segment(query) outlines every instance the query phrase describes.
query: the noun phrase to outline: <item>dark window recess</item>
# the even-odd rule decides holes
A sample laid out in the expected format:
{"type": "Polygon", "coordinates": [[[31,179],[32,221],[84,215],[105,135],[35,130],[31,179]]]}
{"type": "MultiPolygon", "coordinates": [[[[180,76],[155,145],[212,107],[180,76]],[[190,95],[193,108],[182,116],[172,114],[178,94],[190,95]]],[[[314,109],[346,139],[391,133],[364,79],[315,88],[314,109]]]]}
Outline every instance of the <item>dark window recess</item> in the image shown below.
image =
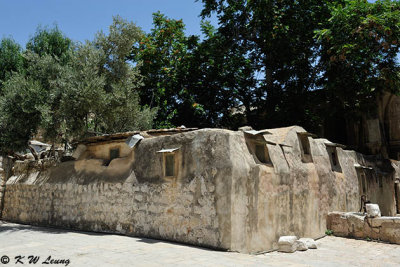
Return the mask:
{"type": "Polygon", "coordinates": [[[309,139],[309,135],[307,134],[302,133],[298,133],[298,136],[299,144],[301,152],[301,156],[302,162],[307,163],[314,161],[312,160],[311,151],[309,139]]]}
{"type": "Polygon", "coordinates": [[[110,161],[111,161],[116,158],[119,158],[120,154],[120,152],[119,148],[115,148],[117,149],[110,149],[110,161]]]}
{"type": "Polygon", "coordinates": [[[336,147],[332,146],[328,146],[327,149],[328,154],[330,158],[331,166],[332,170],[338,172],[342,172],[342,171],[338,157],[338,156],[337,152],[336,147]]]}
{"type": "Polygon", "coordinates": [[[363,194],[366,194],[367,189],[366,188],[366,178],[365,174],[362,174],[361,177],[362,186],[362,190],[363,194]]]}
{"type": "Polygon", "coordinates": [[[331,154],[333,166],[337,166],[337,157],[335,152],[332,152],[331,154]]]}
{"type": "Polygon", "coordinates": [[[173,154],[167,154],[165,157],[165,176],[175,176],[174,170],[175,160],[175,155],[173,154]]]}
{"type": "Polygon", "coordinates": [[[267,163],[267,160],[265,156],[265,145],[260,144],[256,144],[255,147],[255,153],[258,160],[262,163],[267,163]]]}
{"type": "Polygon", "coordinates": [[[308,137],[307,135],[300,135],[301,146],[302,146],[303,151],[304,155],[309,155],[310,153],[310,146],[309,142],[308,137]]]}

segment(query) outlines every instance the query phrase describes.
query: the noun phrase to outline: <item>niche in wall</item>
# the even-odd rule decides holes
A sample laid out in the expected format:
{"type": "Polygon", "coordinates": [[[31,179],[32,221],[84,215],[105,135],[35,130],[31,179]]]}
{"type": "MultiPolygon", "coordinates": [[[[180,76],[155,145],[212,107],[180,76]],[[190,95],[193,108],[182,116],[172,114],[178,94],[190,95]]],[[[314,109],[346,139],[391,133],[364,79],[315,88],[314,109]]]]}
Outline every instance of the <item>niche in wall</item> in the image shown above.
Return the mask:
{"type": "Polygon", "coordinates": [[[272,164],[272,162],[271,162],[268,149],[265,143],[254,143],[254,149],[256,157],[261,163],[268,164],[272,164]]]}
{"type": "Polygon", "coordinates": [[[167,180],[171,180],[175,179],[178,175],[179,169],[179,156],[178,149],[180,148],[174,148],[170,149],[163,149],[159,151],[156,152],[158,153],[162,153],[162,177],[166,179],[167,180]]]}
{"type": "Polygon", "coordinates": [[[342,172],[342,171],[339,160],[337,151],[337,147],[335,144],[331,145],[330,144],[326,144],[326,150],[327,150],[331,165],[332,172],[333,171],[338,172],[342,172]]]}
{"type": "Polygon", "coordinates": [[[306,132],[302,133],[297,133],[301,154],[301,156],[302,162],[307,163],[309,163],[313,161],[311,153],[311,151],[309,139],[310,134],[306,132]]]}

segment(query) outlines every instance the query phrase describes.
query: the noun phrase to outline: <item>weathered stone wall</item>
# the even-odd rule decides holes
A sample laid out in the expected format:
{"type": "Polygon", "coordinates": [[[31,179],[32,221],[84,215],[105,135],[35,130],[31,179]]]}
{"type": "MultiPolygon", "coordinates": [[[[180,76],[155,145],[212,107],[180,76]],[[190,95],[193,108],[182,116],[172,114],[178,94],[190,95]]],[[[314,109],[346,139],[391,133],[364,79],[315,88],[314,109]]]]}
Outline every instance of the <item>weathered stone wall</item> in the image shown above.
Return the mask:
{"type": "MultiPolygon", "coordinates": [[[[326,216],[330,210],[352,211],[360,209],[360,189],[355,164],[368,164],[381,172],[389,181],[399,169],[381,166],[381,161],[372,159],[367,162],[362,155],[336,147],[338,166],[332,167],[331,151],[326,146],[327,140],[308,137],[311,156],[304,160],[298,134],[306,131],[298,126],[274,130],[260,138],[272,139],[265,145],[270,162],[262,163],[255,154],[253,147],[255,141],[247,133],[216,129],[206,129],[167,136],[143,139],[128,154],[126,148],[122,155],[107,164],[107,149],[116,146],[125,146],[124,142],[114,142],[110,145],[101,144],[96,148],[94,144],[79,160],[63,163],[53,168],[33,171],[25,170],[12,177],[7,183],[3,216],[5,220],[42,225],[50,225],[95,231],[115,232],[163,239],[243,252],[259,252],[277,248],[277,242],[280,235],[293,235],[316,238],[324,235],[326,228],[326,216]],[[175,153],[175,177],[166,177],[164,170],[165,159],[163,153],[156,152],[167,148],[179,148],[175,153]]],[[[393,209],[395,197],[387,201],[388,209],[393,209]]],[[[373,196],[380,200],[385,192],[373,196]]]]}
{"type": "Polygon", "coordinates": [[[86,185],[79,185],[70,183],[62,184],[46,184],[38,185],[20,184],[8,185],[5,203],[4,218],[11,221],[40,225],[50,225],[91,231],[112,232],[172,240],[213,247],[220,247],[219,238],[218,222],[214,205],[213,185],[208,185],[200,178],[194,178],[189,185],[167,184],[152,185],[146,184],[134,185],[130,183],[93,183],[86,185]]]}
{"type": "Polygon", "coordinates": [[[63,163],[56,167],[39,172],[27,172],[11,177],[7,183],[3,216],[5,220],[42,225],[50,225],[95,231],[117,232],[189,243],[197,245],[229,249],[229,244],[224,243],[220,223],[229,223],[230,218],[220,214],[229,213],[229,204],[227,207],[224,199],[229,198],[228,183],[222,183],[221,179],[229,180],[229,169],[227,165],[232,164],[224,154],[226,150],[212,152],[202,146],[206,143],[216,142],[223,147],[228,147],[229,135],[223,131],[205,131],[195,134],[179,135],[145,139],[126,157],[115,159],[106,167],[101,159],[86,159],[63,163]],[[180,160],[180,173],[173,179],[165,179],[162,174],[162,153],[155,153],[163,147],[178,144],[183,152],[188,151],[196,152],[180,160]],[[222,209],[219,213],[222,218],[217,215],[217,208],[222,209]],[[217,200],[216,195],[222,195],[217,200]]]}
{"type": "Polygon", "coordinates": [[[342,172],[332,171],[329,157],[324,142],[327,140],[315,140],[309,137],[312,157],[312,162],[302,163],[301,153],[297,133],[305,130],[300,127],[290,127],[280,145],[267,144],[272,164],[259,164],[254,155],[250,154],[242,136],[238,136],[233,149],[236,153],[232,153],[232,161],[242,163],[234,166],[232,193],[232,249],[240,251],[263,251],[276,249],[279,237],[283,235],[293,235],[316,238],[323,236],[326,229],[326,214],[332,210],[354,210],[359,208],[358,182],[354,166],[355,160],[344,151],[338,147],[339,160],[342,168],[342,172]]]}
{"type": "Polygon", "coordinates": [[[367,218],[364,214],[356,213],[334,212],[328,213],[327,222],[327,227],[332,230],[334,235],[344,237],[363,238],[363,239],[367,238],[395,243],[396,244],[400,244],[400,217],[387,217],[367,218]]]}

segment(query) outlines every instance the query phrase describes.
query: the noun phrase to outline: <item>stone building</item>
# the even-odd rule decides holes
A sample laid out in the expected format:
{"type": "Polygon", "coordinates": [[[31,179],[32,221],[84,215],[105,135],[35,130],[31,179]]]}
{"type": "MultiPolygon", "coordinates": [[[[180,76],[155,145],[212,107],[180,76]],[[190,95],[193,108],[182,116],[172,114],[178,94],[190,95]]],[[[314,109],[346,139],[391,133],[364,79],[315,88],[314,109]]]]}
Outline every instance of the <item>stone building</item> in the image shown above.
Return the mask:
{"type": "Polygon", "coordinates": [[[291,127],[256,131],[249,128],[233,131],[218,129],[185,129],[155,130],[144,132],[133,132],[87,138],[80,143],[73,155],[77,160],[60,163],[56,167],[38,168],[26,161],[16,163],[14,175],[7,181],[4,202],[3,219],[9,221],[93,231],[109,232],[162,239],[202,246],[248,253],[267,251],[275,249],[280,235],[318,238],[324,235],[326,228],[326,217],[329,211],[359,211],[361,195],[366,195],[370,201],[379,204],[383,215],[394,215],[399,212],[398,192],[396,201],[396,181],[399,177],[399,162],[361,154],[354,151],[345,150],[343,146],[314,136],[298,126],[291,127]]]}

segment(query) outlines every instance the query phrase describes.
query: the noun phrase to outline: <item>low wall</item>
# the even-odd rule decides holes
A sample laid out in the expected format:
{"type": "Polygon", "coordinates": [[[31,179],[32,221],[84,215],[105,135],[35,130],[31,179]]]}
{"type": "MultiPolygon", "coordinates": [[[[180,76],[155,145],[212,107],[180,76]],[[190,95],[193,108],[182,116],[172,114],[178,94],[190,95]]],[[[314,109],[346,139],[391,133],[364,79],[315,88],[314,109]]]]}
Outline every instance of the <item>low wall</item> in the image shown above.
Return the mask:
{"type": "Polygon", "coordinates": [[[365,214],[348,212],[349,213],[341,212],[332,212],[328,214],[327,221],[327,228],[333,231],[334,236],[361,238],[366,239],[368,238],[377,240],[386,241],[391,243],[400,244],[400,217],[388,217],[366,218],[365,214]]]}
{"type": "Polygon", "coordinates": [[[130,183],[92,183],[87,185],[69,184],[44,184],[40,185],[20,184],[8,185],[5,200],[5,208],[3,212],[3,218],[11,221],[29,224],[48,225],[91,231],[112,232],[157,238],[213,247],[220,247],[218,222],[214,202],[214,186],[209,184],[207,186],[201,178],[194,178],[189,185],[167,184],[152,185],[146,184],[134,185],[130,183]]]}

